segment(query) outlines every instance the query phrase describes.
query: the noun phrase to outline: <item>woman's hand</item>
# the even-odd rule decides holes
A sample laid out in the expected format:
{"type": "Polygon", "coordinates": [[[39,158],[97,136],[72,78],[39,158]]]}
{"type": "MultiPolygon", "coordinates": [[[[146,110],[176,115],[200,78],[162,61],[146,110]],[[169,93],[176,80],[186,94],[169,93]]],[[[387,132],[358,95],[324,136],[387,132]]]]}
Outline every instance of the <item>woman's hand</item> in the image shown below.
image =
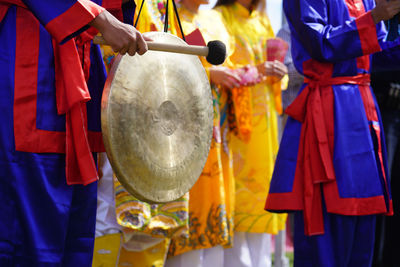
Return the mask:
{"type": "Polygon", "coordinates": [[[240,87],[240,77],[236,74],[230,69],[225,67],[219,66],[214,66],[209,69],[211,83],[212,83],[218,86],[229,89],[240,87]]]}
{"type": "Polygon", "coordinates": [[[265,77],[269,76],[273,76],[281,80],[288,72],[287,66],[277,60],[273,61],[265,61],[265,62],[258,65],[257,66],[258,72],[264,76],[265,77]]]}
{"type": "Polygon", "coordinates": [[[97,29],[101,33],[107,44],[111,46],[114,52],[118,52],[123,55],[127,53],[132,56],[137,52],[140,55],[144,54],[148,49],[147,45],[145,41],[150,39],[144,37],[138,30],[132,26],[121,22],[107,11],[103,11],[93,20],[89,24],[97,29]]]}

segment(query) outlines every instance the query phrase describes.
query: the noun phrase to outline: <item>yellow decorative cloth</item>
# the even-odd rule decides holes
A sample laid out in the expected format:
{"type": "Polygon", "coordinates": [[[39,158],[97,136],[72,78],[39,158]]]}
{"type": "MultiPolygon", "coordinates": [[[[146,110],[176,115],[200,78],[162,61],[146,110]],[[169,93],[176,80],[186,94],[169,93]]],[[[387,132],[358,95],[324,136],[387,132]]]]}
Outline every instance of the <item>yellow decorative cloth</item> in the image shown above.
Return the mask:
{"type": "MultiPolygon", "coordinates": [[[[233,152],[233,160],[236,194],[235,215],[234,219],[235,231],[261,233],[268,233],[275,234],[280,230],[284,229],[287,214],[275,214],[264,211],[265,200],[268,192],[278,146],[278,137],[277,116],[275,107],[274,92],[278,87],[273,86],[268,79],[253,86],[245,87],[240,96],[250,98],[252,112],[251,121],[251,134],[249,140],[244,140],[237,135],[231,134],[229,143],[233,152]]],[[[274,36],[269,20],[265,15],[257,11],[250,12],[240,4],[236,3],[228,6],[220,6],[215,9],[222,14],[225,25],[229,32],[235,39],[235,46],[234,53],[230,56],[230,60],[236,68],[243,67],[250,64],[254,66],[266,61],[267,57],[266,40],[274,36]]],[[[278,82],[279,90],[282,82],[278,82]]]]}
{"type": "Polygon", "coordinates": [[[114,179],[115,192],[116,198],[116,215],[118,224],[134,230],[149,234],[156,237],[171,237],[174,235],[187,235],[188,213],[188,194],[187,194],[175,201],[163,204],[150,204],[139,200],[128,193],[118,181],[117,179],[114,179]]]}
{"type": "Polygon", "coordinates": [[[168,239],[164,239],[153,245],[146,247],[140,251],[127,248],[123,243],[121,233],[117,233],[115,234],[110,234],[98,237],[95,240],[92,267],[110,267],[114,266],[123,267],[129,266],[130,267],[160,267],[164,266],[170,240],[168,239]]]}
{"type": "MultiPolygon", "coordinates": [[[[165,239],[157,244],[151,247],[139,252],[135,251],[130,251],[123,247],[122,246],[119,258],[118,267],[162,267],[164,266],[167,253],[169,245],[169,239],[165,239]]],[[[110,265],[104,265],[105,267],[110,265]]]]}
{"type": "MultiPolygon", "coordinates": [[[[183,237],[173,238],[170,245],[169,256],[177,255],[192,250],[209,248],[217,245],[230,246],[232,241],[233,233],[232,221],[233,217],[234,184],[231,152],[227,146],[223,149],[223,140],[226,141],[223,135],[228,129],[226,121],[227,99],[227,95],[225,91],[220,89],[212,85],[212,90],[214,114],[214,126],[212,143],[206,164],[201,175],[196,183],[189,193],[189,236],[186,238],[183,237]]],[[[227,47],[227,52],[231,50],[231,39],[224,26],[220,14],[213,10],[199,10],[196,14],[189,11],[181,6],[178,11],[181,21],[183,29],[185,35],[188,35],[197,29],[199,29],[206,43],[212,40],[218,39],[225,43],[227,47]]],[[[201,57],[203,65],[207,69],[211,66],[201,57]]]]}
{"type": "Polygon", "coordinates": [[[253,124],[252,119],[253,109],[251,99],[251,92],[249,86],[242,86],[238,88],[233,88],[230,93],[231,103],[230,109],[231,115],[229,123],[232,133],[242,140],[247,143],[251,139],[252,125],[253,124]]]}
{"type": "Polygon", "coordinates": [[[120,233],[110,234],[98,237],[95,238],[94,248],[93,255],[92,267],[116,266],[118,261],[119,256],[122,237],[120,233]]]}

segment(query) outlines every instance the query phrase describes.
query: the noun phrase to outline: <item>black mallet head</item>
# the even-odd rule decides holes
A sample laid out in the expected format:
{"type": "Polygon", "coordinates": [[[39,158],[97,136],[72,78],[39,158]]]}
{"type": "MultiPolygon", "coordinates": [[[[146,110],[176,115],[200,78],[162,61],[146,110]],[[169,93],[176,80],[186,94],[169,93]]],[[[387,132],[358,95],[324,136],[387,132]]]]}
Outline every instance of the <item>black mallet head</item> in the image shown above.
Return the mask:
{"type": "Polygon", "coordinates": [[[207,46],[209,49],[208,56],[207,54],[206,59],[210,64],[214,65],[218,65],[223,64],[226,58],[226,47],[224,43],[220,41],[216,40],[215,40],[213,41],[208,42],[207,46]]]}

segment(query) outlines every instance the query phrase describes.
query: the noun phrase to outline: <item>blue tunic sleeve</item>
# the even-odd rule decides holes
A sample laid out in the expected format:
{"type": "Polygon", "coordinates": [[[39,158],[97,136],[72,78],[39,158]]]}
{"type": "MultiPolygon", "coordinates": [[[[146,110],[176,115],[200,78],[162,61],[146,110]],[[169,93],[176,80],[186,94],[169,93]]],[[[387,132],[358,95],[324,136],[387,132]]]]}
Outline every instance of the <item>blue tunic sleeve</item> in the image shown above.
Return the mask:
{"type": "Polygon", "coordinates": [[[381,50],[378,39],[384,38],[374,23],[370,12],[364,13],[356,17],[352,17],[343,1],[319,0],[284,0],[284,10],[293,31],[293,37],[297,39],[305,49],[311,57],[319,61],[337,62],[373,53],[381,50]]]}

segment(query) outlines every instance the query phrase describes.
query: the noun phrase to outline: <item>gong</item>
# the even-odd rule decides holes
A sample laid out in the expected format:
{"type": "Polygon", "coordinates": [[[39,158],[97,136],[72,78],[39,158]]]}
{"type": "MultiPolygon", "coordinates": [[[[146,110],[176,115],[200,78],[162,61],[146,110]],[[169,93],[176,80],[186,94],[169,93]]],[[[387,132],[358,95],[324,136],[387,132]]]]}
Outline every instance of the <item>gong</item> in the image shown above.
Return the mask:
{"type": "MultiPolygon", "coordinates": [[[[149,51],[142,56],[138,55],[132,56],[127,55],[117,57],[108,77],[102,98],[101,113],[101,120],[104,143],[109,160],[117,178],[127,191],[140,200],[152,203],[161,203],[175,200],[188,192],[201,174],[207,158],[211,142],[213,127],[213,112],[211,90],[205,70],[197,56],[155,51],[149,51]]],[[[156,42],[176,44],[186,44],[183,40],[171,34],[160,32],[150,32],[143,34],[156,42]]]]}

